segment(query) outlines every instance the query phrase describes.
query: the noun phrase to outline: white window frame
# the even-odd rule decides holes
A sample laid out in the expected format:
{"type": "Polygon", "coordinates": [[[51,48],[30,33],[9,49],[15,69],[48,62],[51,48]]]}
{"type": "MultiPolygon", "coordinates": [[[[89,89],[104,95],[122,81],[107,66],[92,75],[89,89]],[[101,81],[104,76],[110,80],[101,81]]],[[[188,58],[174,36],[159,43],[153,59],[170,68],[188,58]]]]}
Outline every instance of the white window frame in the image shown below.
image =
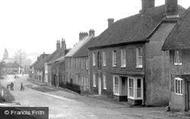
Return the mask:
{"type": "Polygon", "coordinates": [[[96,87],[96,75],[97,74],[93,73],[93,87],[96,87]]]}
{"type": "Polygon", "coordinates": [[[141,99],[142,101],[143,97],[143,78],[139,77],[128,77],[128,98],[132,99],[137,100],[141,99]],[[138,91],[137,84],[137,80],[140,79],[141,81],[141,96],[139,97],[137,97],[137,89],[138,91]],[[131,86],[130,88],[129,83],[130,79],[133,80],[133,86],[132,90],[133,92],[133,96],[130,95],[130,90],[131,86]]]}
{"type": "Polygon", "coordinates": [[[182,54],[180,53],[183,53],[179,50],[175,50],[174,53],[174,65],[182,65],[182,56],[181,58],[182,54]]]}
{"type": "Polygon", "coordinates": [[[174,90],[175,94],[179,95],[183,95],[183,92],[182,89],[183,91],[182,87],[183,89],[182,84],[183,86],[182,82],[183,84],[183,79],[177,77],[175,78],[174,79],[174,90]]]}
{"type": "Polygon", "coordinates": [[[114,75],[113,78],[113,91],[114,95],[115,95],[119,96],[120,94],[120,77],[118,75],[114,75]],[[116,88],[116,83],[115,85],[116,81],[116,77],[118,80],[118,86],[116,88]]]}
{"type": "Polygon", "coordinates": [[[126,49],[121,49],[121,67],[126,67],[126,49]]]}
{"type": "Polygon", "coordinates": [[[113,51],[112,52],[112,67],[116,67],[117,63],[117,56],[116,58],[117,54],[117,51],[115,50],[113,51]]]}
{"type": "Polygon", "coordinates": [[[103,50],[102,55],[102,61],[103,59],[102,63],[104,64],[101,65],[106,66],[106,54],[103,50]]]}
{"type": "Polygon", "coordinates": [[[96,66],[96,56],[94,52],[92,54],[92,58],[93,66],[96,66]]]}
{"type": "Polygon", "coordinates": [[[107,75],[103,74],[103,89],[107,89],[106,80],[106,76],[107,75]]]}
{"type": "Polygon", "coordinates": [[[141,47],[137,47],[136,50],[136,68],[143,68],[143,48],[141,47]],[[140,56],[140,52],[139,54],[140,50],[142,50],[142,56],[140,56]]]}

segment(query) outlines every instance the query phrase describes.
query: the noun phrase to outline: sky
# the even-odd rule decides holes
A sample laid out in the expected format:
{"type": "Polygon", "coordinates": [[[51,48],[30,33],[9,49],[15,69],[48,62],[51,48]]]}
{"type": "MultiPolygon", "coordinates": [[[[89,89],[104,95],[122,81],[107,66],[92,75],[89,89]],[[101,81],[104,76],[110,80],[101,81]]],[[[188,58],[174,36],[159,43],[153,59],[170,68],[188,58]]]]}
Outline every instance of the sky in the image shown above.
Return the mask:
{"type": "MultiPolygon", "coordinates": [[[[40,54],[44,52],[50,54],[56,49],[56,41],[64,38],[66,42],[67,48],[72,48],[74,44],[78,42],[79,32],[88,32],[90,28],[95,30],[95,34],[98,35],[102,32],[107,28],[107,18],[114,18],[116,21],[122,18],[127,17],[133,15],[137,13],[141,10],[141,0],[0,0],[0,60],[2,56],[5,48],[7,48],[10,56],[14,56],[15,52],[20,49],[26,52],[30,58],[33,60],[40,54]]],[[[186,8],[190,6],[190,0],[178,0],[179,4],[186,8]]],[[[155,0],[157,6],[164,4],[166,0],[155,0]]]]}

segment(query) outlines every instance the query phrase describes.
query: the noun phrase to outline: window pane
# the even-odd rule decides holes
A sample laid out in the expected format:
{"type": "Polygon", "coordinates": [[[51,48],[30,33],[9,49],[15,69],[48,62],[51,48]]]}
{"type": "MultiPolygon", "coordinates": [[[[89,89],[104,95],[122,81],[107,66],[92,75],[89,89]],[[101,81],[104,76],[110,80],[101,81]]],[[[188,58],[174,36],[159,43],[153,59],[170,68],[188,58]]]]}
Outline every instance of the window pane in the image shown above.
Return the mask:
{"type": "Polygon", "coordinates": [[[126,65],[126,50],[125,49],[121,49],[121,66],[125,67],[126,65]]]}
{"type": "Polygon", "coordinates": [[[137,79],[137,98],[140,98],[141,96],[141,89],[142,91],[141,86],[141,79],[137,79]]]}
{"type": "Polygon", "coordinates": [[[112,66],[116,66],[116,51],[113,51],[112,54],[112,66]]]}
{"type": "Polygon", "coordinates": [[[118,88],[119,84],[119,80],[118,77],[115,77],[115,93],[117,93],[118,95],[119,91],[119,86],[118,88]]]}
{"type": "Polygon", "coordinates": [[[177,87],[177,93],[180,93],[180,81],[178,79],[177,84],[178,89],[177,87]]]}
{"type": "Polygon", "coordinates": [[[138,68],[142,68],[143,64],[143,52],[142,48],[137,48],[136,53],[136,63],[138,68]]]}
{"type": "Polygon", "coordinates": [[[137,88],[137,98],[140,98],[141,96],[141,88],[137,88]]]}
{"type": "Polygon", "coordinates": [[[108,88],[106,86],[106,77],[107,76],[103,75],[103,85],[104,89],[108,88]]]}
{"type": "Polygon", "coordinates": [[[177,80],[175,80],[175,93],[177,93],[177,80]]]}
{"type": "Polygon", "coordinates": [[[180,83],[181,81],[181,85],[180,89],[181,87],[180,94],[182,94],[182,84],[183,86],[182,81],[181,79],[180,83]]]}
{"type": "Polygon", "coordinates": [[[182,64],[182,52],[177,50],[174,52],[174,63],[178,64],[178,66],[181,62],[182,64]]]}
{"type": "Polygon", "coordinates": [[[143,56],[143,53],[142,48],[138,48],[139,56],[143,56]]]}
{"type": "Polygon", "coordinates": [[[141,88],[141,79],[137,79],[137,88],[141,88]]]}

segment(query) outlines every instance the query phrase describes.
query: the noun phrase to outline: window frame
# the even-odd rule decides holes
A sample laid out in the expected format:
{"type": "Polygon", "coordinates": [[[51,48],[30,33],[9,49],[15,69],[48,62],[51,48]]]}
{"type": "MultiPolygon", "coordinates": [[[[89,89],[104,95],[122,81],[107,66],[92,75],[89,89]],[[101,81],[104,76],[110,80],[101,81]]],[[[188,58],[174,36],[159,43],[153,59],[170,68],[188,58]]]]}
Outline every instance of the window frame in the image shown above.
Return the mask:
{"type": "Polygon", "coordinates": [[[94,51],[92,54],[92,60],[93,66],[96,66],[96,55],[94,51]]]}
{"type": "Polygon", "coordinates": [[[174,78],[174,93],[178,95],[183,95],[183,86],[182,88],[183,84],[183,79],[178,77],[174,78]]]}
{"type": "Polygon", "coordinates": [[[113,75],[113,94],[117,96],[121,95],[120,94],[120,77],[117,75],[113,75]],[[117,87],[116,84],[116,78],[118,81],[117,87]]]}
{"type": "Polygon", "coordinates": [[[112,52],[112,67],[116,67],[117,65],[117,52],[118,51],[114,50],[112,52]]]}
{"type": "Polygon", "coordinates": [[[90,69],[89,68],[89,59],[87,57],[86,62],[86,70],[90,69]]]}
{"type": "Polygon", "coordinates": [[[144,94],[143,90],[143,86],[144,88],[143,83],[143,78],[141,77],[128,77],[128,97],[129,99],[140,100],[138,99],[143,100],[143,92],[144,94]],[[141,90],[141,95],[139,98],[137,94],[138,93],[137,80],[141,79],[139,80],[141,80],[141,85],[140,92],[141,90]],[[133,93],[133,96],[130,95],[130,79],[133,80],[133,85],[132,89],[133,93]]]}
{"type": "Polygon", "coordinates": [[[143,68],[143,51],[143,47],[137,47],[136,50],[136,68],[143,68]],[[142,56],[140,56],[140,51],[141,49],[142,51],[142,56]],[[141,62],[142,64],[139,63],[141,62]],[[142,61],[140,61],[140,60],[141,60],[142,61]],[[140,49],[140,50],[139,50],[139,49],[140,49]]]}
{"type": "Polygon", "coordinates": [[[107,89],[106,76],[107,75],[103,74],[103,89],[107,90],[105,89],[107,89]]]}
{"type": "Polygon", "coordinates": [[[102,66],[106,66],[106,52],[104,50],[102,53],[102,66]]]}
{"type": "Polygon", "coordinates": [[[174,50],[174,58],[173,56],[174,60],[172,61],[174,61],[174,65],[182,65],[182,51],[180,50],[174,50]]]}
{"type": "Polygon", "coordinates": [[[121,60],[121,67],[126,67],[126,49],[122,48],[124,49],[121,49],[121,58],[120,56],[121,60]]]}
{"type": "Polygon", "coordinates": [[[96,87],[96,75],[97,74],[93,73],[93,87],[96,87]]]}

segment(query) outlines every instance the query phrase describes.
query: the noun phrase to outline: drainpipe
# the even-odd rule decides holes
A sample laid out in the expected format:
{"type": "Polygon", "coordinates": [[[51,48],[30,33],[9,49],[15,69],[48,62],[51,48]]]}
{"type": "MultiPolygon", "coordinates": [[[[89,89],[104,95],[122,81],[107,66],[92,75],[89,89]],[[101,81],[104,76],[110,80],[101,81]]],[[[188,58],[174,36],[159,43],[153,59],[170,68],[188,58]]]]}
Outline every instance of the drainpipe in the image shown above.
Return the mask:
{"type": "Polygon", "coordinates": [[[146,73],[147,75],[146,70],[146,52],[145,54],[146,50],[146,44],[145,42],[143,49],[144,52],[143,53],[144,56],[143,61],[144,74],[143,81],[143,98],[142,105],[145,106],[146,98],[146,73]]]}

